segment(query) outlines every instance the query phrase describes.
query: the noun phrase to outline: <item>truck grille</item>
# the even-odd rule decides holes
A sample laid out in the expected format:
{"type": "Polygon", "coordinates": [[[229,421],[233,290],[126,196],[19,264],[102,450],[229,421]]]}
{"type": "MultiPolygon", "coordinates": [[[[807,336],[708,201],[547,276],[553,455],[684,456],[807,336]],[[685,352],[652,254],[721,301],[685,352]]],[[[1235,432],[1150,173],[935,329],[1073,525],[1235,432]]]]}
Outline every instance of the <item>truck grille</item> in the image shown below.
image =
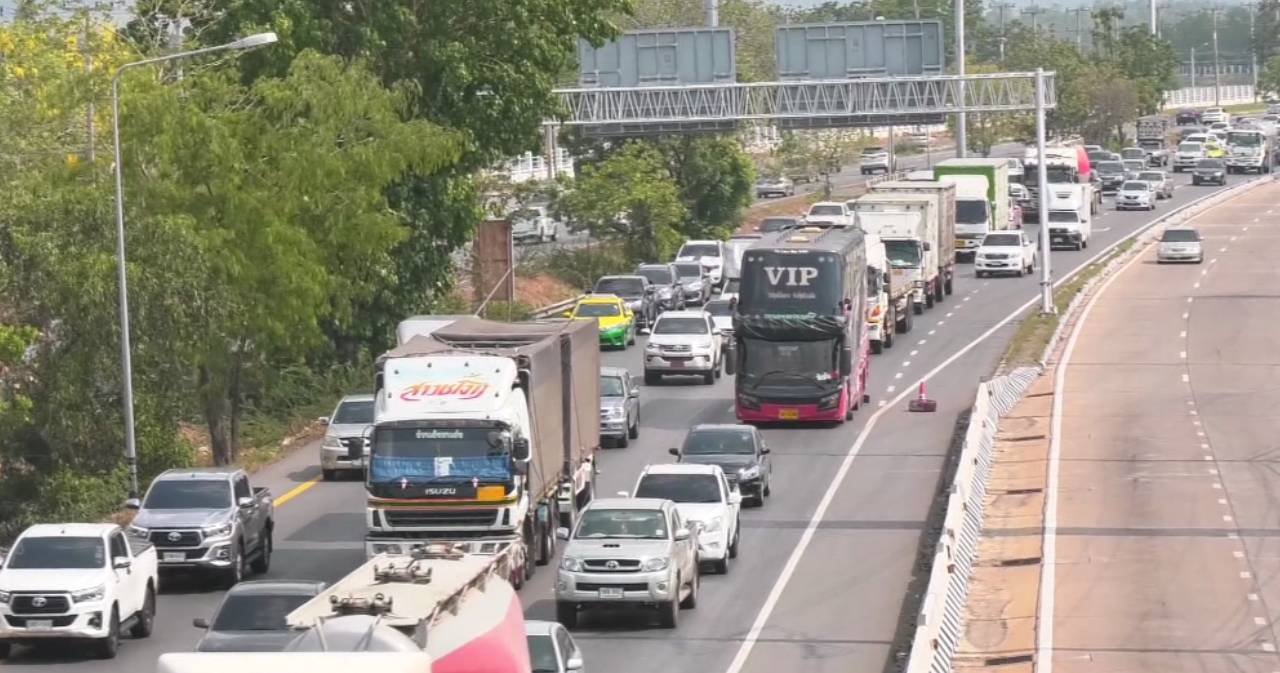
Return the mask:
{"type": "Polygon", "coordinates": [[[1050,227],[1050,234],[1067,234],[1069,229],[1064,228],[1056,227],[1050,227]]]}
{"type": "Polygon", "coordinates": [[[199,546],[202,540],[201,534],[197,531],[189,530],[174,531],[164,530],[153,530],[150,534],[150,542],[157,547],[194,547],[199,546]]]}
{"type": "Polygon", "coordinates": [[[605,588],[618,589],[625,591],[647,591],[648,587],[647,583],[600,583],[578,582],[574,584],[578,591],[598,591],[605,588]]]}
{"type": "MultiPolygon", "coordinates": [[[[53,627],[67,627],[72,625],[77,617],[76,615],[69,615],[65,616],[54,617],[50,619],[53,627]]],[[[3,619],[10,625],[15,628],[26,628],[28,620],[27,618],[12,616],[8,616],[3,619]]]]}
{"type": "Polygon", "coordinates": [[[1000,260],[1006,259],[1010,257],[1010,255],[1003,253],[988,253],[983,256],[987,259],[1000,260]]]}
{"type": "Polygon", "coordinates": [[[666,353],[687,353],[691,352],[691,345],[667,345],[662,347],[662,351],[666,353]]]}
{"type": "Polygon", "coordinates": [[[482,509],[463,509],[443,508],[439,510],[415,510],[385,509],[382,514],[389,526],[449,527],[492,526],[496,524],[498,510],[490,508],[482,509]]]}
{"type": "Polygon", "coordinates": [[[588,559],[583,561],[585,569],[592,572],[637,572],[640,568],[640,561],[637,559],[588,559]]]}
{"type": "Polygon", "coordinates": [[[21,615],[35,615],[58,614],[66,613],[70,607],[70,599],[65,595],[33,593],[29,594],[15,594],[11,599],[11,606],[14,613],[21,615]]]}
{"type": "Polygon", "coordinates": [[[358,460],[363,458],[364,454],[364,438],[345,438],[340,441],[347,450],[347,458],[350,460],[358,460]]]}

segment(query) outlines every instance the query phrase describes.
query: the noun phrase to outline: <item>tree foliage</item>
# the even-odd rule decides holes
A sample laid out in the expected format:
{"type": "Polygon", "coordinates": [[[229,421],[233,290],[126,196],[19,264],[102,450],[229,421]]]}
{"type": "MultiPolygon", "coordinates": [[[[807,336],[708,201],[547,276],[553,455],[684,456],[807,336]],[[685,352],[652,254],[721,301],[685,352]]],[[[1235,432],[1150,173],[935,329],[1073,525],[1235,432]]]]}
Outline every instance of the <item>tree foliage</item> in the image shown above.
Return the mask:
{"type": "Polygon", "coordinates": [[[1259,74],[1258,85],[1261,92],[1265,94],[1280,95],[1280,56],[1276,56],[1267,62],[1259,74]]]}

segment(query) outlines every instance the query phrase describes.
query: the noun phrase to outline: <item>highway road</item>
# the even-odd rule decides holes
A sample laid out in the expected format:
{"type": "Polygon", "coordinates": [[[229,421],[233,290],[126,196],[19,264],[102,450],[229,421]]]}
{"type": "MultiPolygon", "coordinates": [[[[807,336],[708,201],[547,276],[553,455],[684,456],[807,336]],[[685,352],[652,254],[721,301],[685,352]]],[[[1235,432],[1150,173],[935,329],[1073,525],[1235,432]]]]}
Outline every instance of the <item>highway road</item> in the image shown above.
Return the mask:
{"type": "Polygon", "coordinates": [[[1277,471],[1275,419],[1280,400],[1280,343],[1277,257],[1280,253],[1280,184],[1264,185],[1217,207],[1191,222],[1205,236],[1206,262],[1201,265],[1157,265],[1151,248],[1126,268],[1098,296],[1064,358],[1055,406],[1061,404],[1059,483],[1049,497],[1057,499],[1056,564],[1045,558],[1055,578],[1052,600],[1041,602],[1040,624],[1051,621],[1052,664],[1057,673],[1118,671],[1175,673],[1209,671],[1272,672],[1280,669],[1276,625],[1280,603],[1280,478],[1277,471]]]}
{"type": "MultiPolygon", "coordinates": [[[[683,614],[679,630],[672,632],[631,620],[589,615],[577,633],[591,670],[619,673],[759,673],[785,671],[867,673],[890,669],[893,641],[903,614],[914,614],[916,556],[958,417],[970,407],[979,377],[992,372],[1014,327],[1013,311],[1037,295],[1037,277],[974,279],[970,265],[963,265],[952,297],[916,319],[914,330],[870,363],[872,404],[842,428],[767,429],[775,464],[774,492],[765,507],[743,511],[742,553],[727,576],[705,575],[698,609],[683,614]],[[939,403],[937,414],[908,414],[902,399],[881,409],[880,405],[907,391],[917,378],[945,364],[929,381],[929,392],[939,403]]],[[[302,448],[256,475],[256,484],[269,486],[278,497],[276,554],[269,576],[336,580],[363,560],[364,490],[359,482],[320,482],[315,445],[302,448]]],[[[692,423],[731,421],[732,380],[727,376],[712,386],[673,384],[642,388],[642,433],[630,448],[604,450],[598,493],[630,489],[641,465],[668,460],[667,447],[676,446],[692,423]]],[[[67,648],[17,649],[7,666],[56,672],[88,669],[103,673],[135,673],[152,669],[158,653],[192,648],[201,633],[190,626],[192,618],[211,615],[221,593],[189,583],[170,583],[161,597],[155,634],[145,641],[124,640],[117,660],[106,662],[72,659],[67,648]]],[[[1095,220],[1093,245],[1087,251],[1053,253],[1058,273],[1077,267],[1108,245],[1166,211],[1218,188],[1183,186],[1154,212],[1103,213],[1095,220]]],[[[542,568],[523,593],[529,617],[552,618],[552,568],[542,568]]],[[[641,372],[642,340],[628,351],[605,353],[604,362],[641,372]]]]}

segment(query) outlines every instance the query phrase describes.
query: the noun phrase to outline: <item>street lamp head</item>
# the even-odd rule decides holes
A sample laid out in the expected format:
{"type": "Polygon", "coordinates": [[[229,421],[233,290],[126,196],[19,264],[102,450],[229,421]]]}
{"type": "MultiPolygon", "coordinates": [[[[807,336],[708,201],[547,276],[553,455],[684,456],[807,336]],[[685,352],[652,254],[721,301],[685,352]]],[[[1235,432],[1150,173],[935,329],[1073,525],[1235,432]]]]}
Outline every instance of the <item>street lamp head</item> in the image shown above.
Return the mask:
{"type": "Polygon", "coordinates": [[[230,49],[245,50],[267,45],[277,42],[278,38],[277,34],[273,32],[265,32],[247,36],[233,42],[228,46],[230,49]]]}

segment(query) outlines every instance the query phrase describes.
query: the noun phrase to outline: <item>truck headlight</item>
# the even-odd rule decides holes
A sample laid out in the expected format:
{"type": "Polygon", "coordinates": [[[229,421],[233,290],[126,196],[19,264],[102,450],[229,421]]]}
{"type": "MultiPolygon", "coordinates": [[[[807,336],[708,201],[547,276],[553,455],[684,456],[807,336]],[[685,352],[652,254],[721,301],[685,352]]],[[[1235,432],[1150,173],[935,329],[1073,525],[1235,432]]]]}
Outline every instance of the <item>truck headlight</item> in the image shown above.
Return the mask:
{"type": "Polygon", "coordinates": [[[583,569],[583,564],[581,559],[569,556],[563,557],[560,565],[561,569],[570,572],[581,572],[583,569]]]}
{"type": "Polygon", "coordinates": [[[761,474],[759,465],[751,465],[739,471],[739,480],[748,479],[753,479],[758,478],[761,474]]]}
{"type": "Polygon", "coordinates": [[[665,570],[669,564],[669,559],[662,557],[646,559],[642,565],[642,571],[651,572],[665,570]]]}
{"type": "Polygon", "coordinates": [[[723,526],[723,518],[719,516],[715,516],[703,524],[702,530],[709,533],[715,533],[720,531],[723,526]]]}
{"type": "Polygon", "coordinates": [[[660,353],[661,349],[660,345],[653,343],[647,343],[645,349],[645,351],[649,353],[660,353]]]}
{"type": "Polygon", "coordinates": [[[105,585],[97,585],[99,586],[72,592],[71,595],[73,602],[78,603],[101,600],[105,594],[105,585]]]}
{"type": "Polygon", "coordinates": [[[621,407],[612,407],[606,410],[607,417],[612,418],[621,418],[625,416],[625,409],[621,407]]]}
{"type": "Polygon", "coordinates": [[[11,599],[11,593],[7,591],[0,591],[0,604],[9,604],[11,599]]]}
{"type": "Polygon", "coordinates": [[[344,448],[341,439],[335,436],[326,436],[323,443],[323,448],[338,449],[340,450],[344,448]]]}
{"type": "Polygon", "coordinates": [[[127,531],[133,536],[145,539],[149,536],[150,531],[148,528],[132,525],[128,525],[127,531]]]}
{"type": "Polygon", "coordinates": [[[202,530],[205,538],[216,538],[227,537],[231,535],[233,527],[234,526],[230,523],[220,525],[207,527],[202,530]]]}

